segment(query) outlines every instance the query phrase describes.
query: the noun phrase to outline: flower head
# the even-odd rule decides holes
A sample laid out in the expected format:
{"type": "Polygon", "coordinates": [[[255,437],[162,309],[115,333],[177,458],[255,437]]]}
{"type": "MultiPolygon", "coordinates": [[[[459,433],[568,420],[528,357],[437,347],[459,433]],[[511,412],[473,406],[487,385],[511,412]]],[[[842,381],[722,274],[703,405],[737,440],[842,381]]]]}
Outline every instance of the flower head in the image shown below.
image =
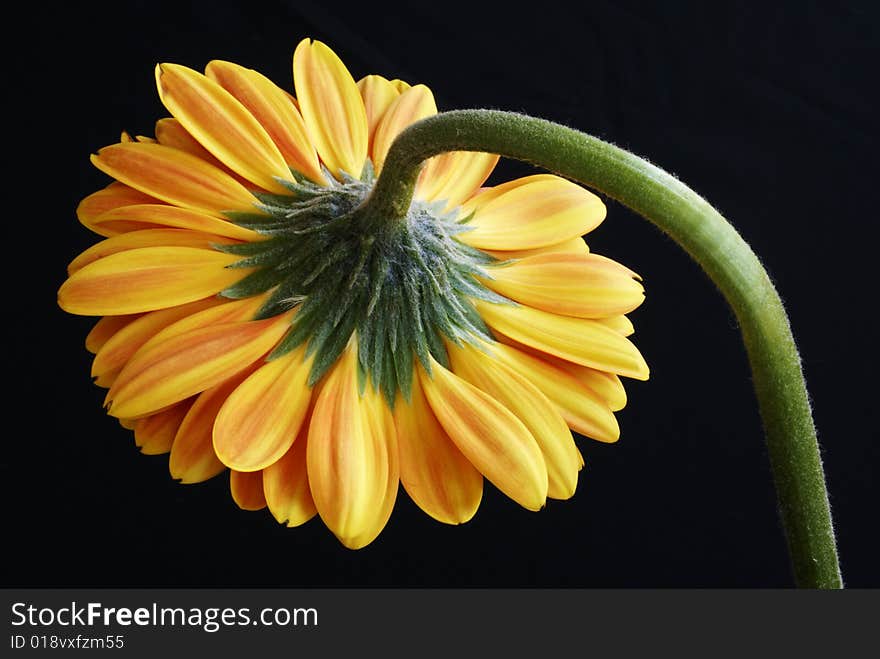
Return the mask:
{"type": "Polygon", "coordinates": [[[636,273],[589,250],[582,237],[604,220],[605,207],[594,194],[557,176],[537,175],[483,188],[498,159],[489,153],[453,152],[432,158],[424,166],[405,217],[386,222],[362,212],[394,138],[409,125],[437,112],[430,88],[372,75],[357,81],[324,43],[302,40],[293,57],[295,97],[253,70],[213,60],[204,73],[167,63],[155,69],[160,98],[173,117],[158,120],[154,138],[128,136],[93,155],[92,162],[116,181],[80,202],[78,219],[104,239],[73,260],[58,303],[70,313],[103,316],[87,338],[97,385],[107,388],[107,411],[130,429],[144,454],[168,453],[171,475],[186,483],[200,482],[229,469],[232,497],[244,509],[268,508],[278,521],[295,527],[317,514],[346,547],[359,548],[374,540],[390,518],[400,484],[425,512],[444,523],[463,523],[475,515],[485,479],[526,509],[539,510],[549,498],[572,497],[583,461],[570,431],[608,443],[620,435],[614,414],[627,402],[619,376],[647,379],[647,365],[627,337],[634,331],[626,315],[644,300],[636,273]]]}

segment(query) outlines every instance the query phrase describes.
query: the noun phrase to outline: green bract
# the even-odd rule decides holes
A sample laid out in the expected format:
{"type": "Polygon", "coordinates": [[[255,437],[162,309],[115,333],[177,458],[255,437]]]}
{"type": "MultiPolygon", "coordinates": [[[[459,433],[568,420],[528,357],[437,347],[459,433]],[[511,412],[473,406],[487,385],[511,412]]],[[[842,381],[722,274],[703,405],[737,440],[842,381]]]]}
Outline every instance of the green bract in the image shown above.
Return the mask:
{"type": "Polygon", "coordinates": [[[459,343],[492,336],[469,299],[473,298],[508,304],[509,300],[485,288],[474,276],[489,277],[485,267],[498,262],[491,255],[461,243],[455,235],[468,230],[468,217],[460,218],[457,211],[443,212],[445,203],[413,201],[403,220],[369,216],[361,205],[373,189],[374,172],[369,163],[360,179],[347,176],[340,182],[327,175],[327,187],[307,182],[282,181],[292,195],[258,194],[260,214],[227,213],[230,220],[266,236],[264,240],[245,244],[216,245],[216,249],[244,257],[229,267],[255,269],[221,294],[230,298],[243,298],[271,291],[256,318],[266,318],[297,307],[290,331],[269,356],[275,359],[307,341],[307,355],[315,354],[308,382],[313,386],[340,355],[354,332],[357,336],[362,387],[368,377],[393,406],[398,389],[409,399],[415,355],[430,373],[430,355],[441,364],[448,364],[444,339],[459,343]]]}

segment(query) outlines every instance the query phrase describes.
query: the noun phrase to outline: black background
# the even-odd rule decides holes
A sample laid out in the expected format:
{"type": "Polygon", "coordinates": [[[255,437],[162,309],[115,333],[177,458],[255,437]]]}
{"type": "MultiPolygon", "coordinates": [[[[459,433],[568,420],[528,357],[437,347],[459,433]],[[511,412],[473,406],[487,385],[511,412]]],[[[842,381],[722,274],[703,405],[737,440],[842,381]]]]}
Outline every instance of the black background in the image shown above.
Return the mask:
{"type": "MultiPolygon", "coordinates": [[[[411,3],[408,7],[372,3],[252,2],[244,3],[148,1],[72,7],[39,3],[6,29],[23,39],[7,59],[5,155],[7,166],[5,267],[7,387],[0,477],[6,497],[2,584],[24,586],[320,586],[789,587],[792,583],[746,360],[732,315],[710,282],[676,245],[623,207],[609,202],[609,217],[589,240],[592,249],[637,269],[644,276],[648,300],[633,316],[637,343],[653,369],[650,382],[628,384],[630,403],[619,415],[623,437],[616,446],[581,441],[587,464],[575,498],[529,514],[488,486],[476,518],[458,529],[433,522],[401,492],[390,524],[375,543],[355,553],[342,547],[317,518],[298,530],[278,526],[267,512],[243,513],[230,500],[225,475],[203,485],[183,486],[171,481],[165,457],[140,456],[129,433],[101,411],[102,391],[91,385],[83,340],[93,320],[65,315],[54,303],[68,261],[97,239],[75,221],[76,202],[108,181],[88,163],[88,154],[118,139],[120,130],[151,135],[153,121],[167,114],[156,97],[152,67],[161,60],[202,68],[211,58],[229,59],[261,71],[291,89],[291,52],[302,37],[318,38],[336,50],[356,78],[373,72],[430,85],[441,108],[488,107],[521,111],[571,125],[637,152],[680,177],[730,218],[764,261],[787,304],[807,375],[822,446],[846,583],[858,587],[878,587],[875,470],[880,466],[877,428],[874,273],[877,239],[874,92],[879,16],[872,3],[657,3],[613,2],[498,4],[411,3]]],[[[494,181],[527,173],[523,166],[505,163],[494,181]]]]}

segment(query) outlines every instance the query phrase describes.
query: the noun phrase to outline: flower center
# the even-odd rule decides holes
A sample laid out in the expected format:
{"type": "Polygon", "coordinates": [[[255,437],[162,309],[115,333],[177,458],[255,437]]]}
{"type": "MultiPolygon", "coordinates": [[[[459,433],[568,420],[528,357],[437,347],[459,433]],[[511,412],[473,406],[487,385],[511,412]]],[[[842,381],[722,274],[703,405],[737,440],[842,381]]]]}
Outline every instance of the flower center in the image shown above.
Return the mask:
{"type": "Polygon", "coordinates": [[[228,213],[230,220],[262,234],[265,239],[245,244],[216,246],[222,251],[243,257],[230,267],[253,268],[252,272],[221,293],[228,298],[243,298],[268,292],[268,297],[256,318],[267,318],[297,307],[290,331],[269,356],[274,359],[307,342],[306,355],[314,355],[308,384],[314,385],[341,354],[352,335],[356,334],[362,388],[368,377],[392,407],[398,390],[409,400],[415,358],[430,372],[430,356],[448,366],[444,339],[458,344],[492,336],[472,304],[471,298],[510,303],[505,298],[485,288],[474,276],[488,277],[485,268],[496,261],[491,255],[461,243],[455,235],[467,230],[469,217],[461,218],[458,209],[443,211],[444,204],[413,201],[405,219],[388,222],[366,216],[360,209],[375,183],[370,165],[360,180],[347,176],[341,183],[328,176],[328,187],[305,182],[285,183],[292,195],[258,194],[260,214],[228,213]]]}

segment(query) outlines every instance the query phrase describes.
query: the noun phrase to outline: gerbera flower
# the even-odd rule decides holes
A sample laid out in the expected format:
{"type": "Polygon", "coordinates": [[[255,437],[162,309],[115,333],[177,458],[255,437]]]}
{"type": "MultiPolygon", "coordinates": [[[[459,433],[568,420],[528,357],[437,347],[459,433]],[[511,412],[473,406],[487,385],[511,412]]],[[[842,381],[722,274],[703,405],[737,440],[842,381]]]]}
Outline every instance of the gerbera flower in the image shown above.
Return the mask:
{"type": "Polygon", "coordinates": [[[619,376],[647,379],[648,367],[628,337],[634,330],[626,315],[643,301],[643,289],[632,270],[591,252],[582,238],[605,218],[605,206],[589,191],[554,175],[537,175],[483,188],[498,159],[495,155],[455,151],[427,161],[403,221],[379,222],[360,213],[394,138],[407,126],[438,111],[429,88],[371,74],[357,82],[327,45],[303,39],[293,57],[295,97],[253,70],[215,60],[202,73],[170,63],[156,67],[159,97],[173,117],[158,120],[154,138],[126,136],[92,156],[93,164],[116,180],[80,202],[78,219],[104,239],[73,260],[58,302],[68,313],[103,316],[87,338],[96,383],[107,389],[106,410],[131,430],[144,454],[170,453],[170,474],[185,483],[201,482],[229,469],[232,497],[242,509],[269,509],[278,521],[296,527],[317,514],[345,546],[359,548],[374,540],[390,517],[400,484],[427,515],[455,525],[475,515],[485,479],[529,511],[574,494],[583,460],[570,431],[607,443],[619,439],[614,413],[627,402],[619,376]]]}

